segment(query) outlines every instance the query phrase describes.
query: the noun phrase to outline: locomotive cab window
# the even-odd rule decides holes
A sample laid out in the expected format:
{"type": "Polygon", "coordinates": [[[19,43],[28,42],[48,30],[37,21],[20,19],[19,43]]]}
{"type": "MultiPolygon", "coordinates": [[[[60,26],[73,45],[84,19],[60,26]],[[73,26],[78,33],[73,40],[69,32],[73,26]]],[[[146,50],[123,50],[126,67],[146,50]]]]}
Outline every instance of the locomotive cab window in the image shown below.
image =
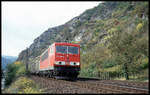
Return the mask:
{"type": "Polygon", "coordinates": [[[67,46],[56,46],[56,52],[58,53],[62,53],[66,54],[67,52],[67,46]]]}
{"type": "Polygon", "coordinates": [[[70,46],[68,48],[68,53],[71,54],[78,54],[78,47],[74,47],[70,46]]]}
{"type": "Polygon", "coordinates": [[[78,54],[79,52],[79,48],[78,47],[68,46],[56,46],[56,52],[59,53],[68,54],[66,53],[71,54],[78,54]]]}

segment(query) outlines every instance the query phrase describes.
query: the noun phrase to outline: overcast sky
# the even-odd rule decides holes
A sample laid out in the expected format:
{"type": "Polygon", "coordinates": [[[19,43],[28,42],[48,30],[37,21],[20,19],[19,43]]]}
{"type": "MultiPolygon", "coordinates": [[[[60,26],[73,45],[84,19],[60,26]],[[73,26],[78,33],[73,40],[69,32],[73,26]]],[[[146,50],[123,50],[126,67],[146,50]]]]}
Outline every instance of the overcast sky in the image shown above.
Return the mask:
{"type": "Polygon", "coordinates": [[[49,28],[64,24],[65,23],[68,21],[84,12],[87,9],[92,8],[98,5],[101,2],[18,2],[14,1],[16,2],[4,2],[0,3],[2,4],[2,55],[17,56],[18,56],[20,52],[28,47],[32,44],[34,39],[39,36],[46,30],[49,28]]]}

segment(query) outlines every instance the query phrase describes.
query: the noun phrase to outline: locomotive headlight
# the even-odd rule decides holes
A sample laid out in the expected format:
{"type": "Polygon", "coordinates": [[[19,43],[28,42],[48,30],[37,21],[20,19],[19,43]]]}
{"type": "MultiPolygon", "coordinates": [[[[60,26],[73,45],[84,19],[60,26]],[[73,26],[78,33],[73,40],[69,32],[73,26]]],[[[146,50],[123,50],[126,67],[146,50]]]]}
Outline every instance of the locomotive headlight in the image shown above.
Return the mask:
{"type": "Polygon", "coordinates": [[[80,65],[80,63],[78,62],[76,62],[76,65],[80,65]]]}
{"type": "Polygon", "coordinates": [[[78,62],[70,62],[70,65],[80,65],[80,63],[78,62]]]}
{"type": "Polygon", "coordinates": [[[61,61],[61,65],[65,65],[65,62],[63,61],[61,61]]]}
{"type": "Polygon", "coordinates": [[[70,65],[74,65],[75,62],[70,62],[70,65]]]}
{"type": "Polygon", "coordinates": [[[63,61],[55,61],[55,64],[58,65],[65,65],[65,62],[63,61]]]}
{"type": "Polygon", "coordinates": [[[59,61],[55,61],[55,64],[59,65],[59,61]]]}

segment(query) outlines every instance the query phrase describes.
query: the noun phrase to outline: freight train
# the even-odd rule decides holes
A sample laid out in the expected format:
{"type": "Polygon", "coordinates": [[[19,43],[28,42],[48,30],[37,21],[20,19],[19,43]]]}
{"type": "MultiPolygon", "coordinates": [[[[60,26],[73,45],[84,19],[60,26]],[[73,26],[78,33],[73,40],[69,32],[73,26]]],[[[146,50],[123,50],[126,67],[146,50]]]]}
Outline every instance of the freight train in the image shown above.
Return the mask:
{"type": "Polygon", "coordinates": [[[32,64],[34,63],[29,64],[30,66],[29,72],[30,71],[32,73],[36,74],[36,75],[52,77],[58,78],[59,77],[67,78],[76,79],[79,74],[80,68],[80,46],[79,44],[75,44],[63,42],[60,43],[56,42],[51,45],[43,52],[39,58],[39,62],[32,64]]]}

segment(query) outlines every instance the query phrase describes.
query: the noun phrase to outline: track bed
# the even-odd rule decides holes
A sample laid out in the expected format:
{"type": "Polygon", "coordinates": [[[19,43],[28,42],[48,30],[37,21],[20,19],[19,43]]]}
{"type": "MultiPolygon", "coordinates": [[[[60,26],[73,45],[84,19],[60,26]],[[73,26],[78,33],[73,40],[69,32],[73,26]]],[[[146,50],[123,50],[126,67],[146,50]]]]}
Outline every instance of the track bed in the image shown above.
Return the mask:
{"type": "Polygon", "coordinates": [[[30,76],[30,78],[40,85],[41,88],[44,89],[45,93],[76,93],[80,94],[84,93],[95,94],[115,93],[133,93],[137,94],[140,93],[147,94],[149,93],[148,86],[148,82],[134,82],[126,81],[108,80],[102,80],[90,78],[78,78],[78,79],[73,81],[67,80],[59,80],[52,78],[41,77],[35,76],[30,76]]]}

